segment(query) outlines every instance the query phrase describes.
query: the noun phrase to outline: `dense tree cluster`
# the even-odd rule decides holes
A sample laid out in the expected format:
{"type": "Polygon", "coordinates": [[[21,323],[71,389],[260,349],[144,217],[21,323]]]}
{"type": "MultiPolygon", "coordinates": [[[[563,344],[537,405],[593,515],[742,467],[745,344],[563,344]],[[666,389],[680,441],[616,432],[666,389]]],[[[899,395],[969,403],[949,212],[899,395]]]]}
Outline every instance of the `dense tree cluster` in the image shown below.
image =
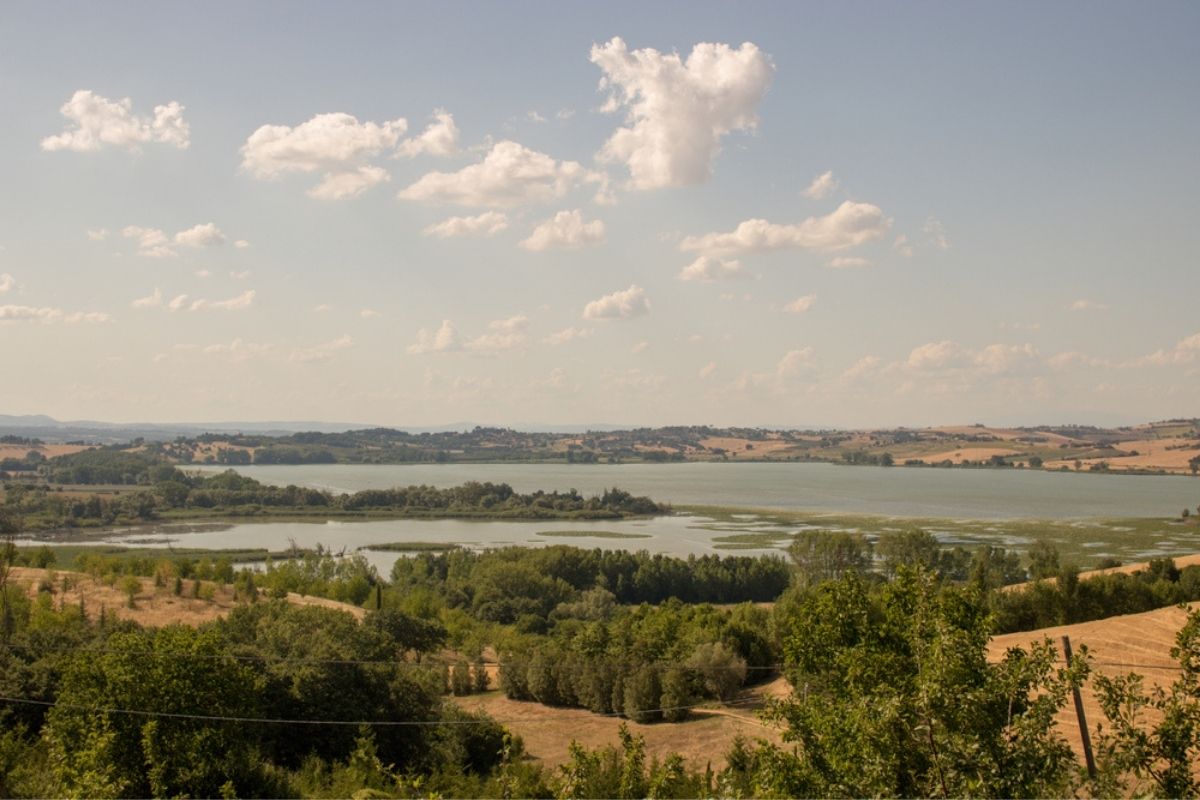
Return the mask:
{"type": "Polygon", "coordinates": [[[1111,616],[1139,613],[1180,603],[1200,600],[1200,564],[1178,569],[1171,558],[1151,560],[1146,569],[1131,574],[1109,573],[1081,579],[1077,568],[1067,567],[1045,572],[1040,577],[1049,579],[1035,582],[1019,590],[997,593],[992,597],[996,632],[1001,633],[1028,630],[1100,619],[1111,616]]]}
{"type": "Polygon", "coordinates": [[[423,625],[394,610],[371,614],[361,624],[344,612],[272,602],[237,607],[228,618],[195,629],[179,626],[145,630],[130,623],[89,620],[83,610],[71,606],[56,611],[47,593],[32,602],[9,590],[5,598],[13,623],[0,646],[0,694],[57,704],[0,704],[0,785],[6,797],[18,789],[40,796],[295,796],[314,793],[313,774],[350,760],[365,741],[381,761],[404,773],[427,774],[442,770],[486,776],[500,761],[505,734],[499,725],[446,705],[441,671],[415,662],[411,654],[438,644],[423,625]],[[294,725],[244,721],[257,719],[404,720],[429,724],[397,726],[309,725],[300,736],[294,725]],[[127,709],[153,712],[148,715],[120,713],[127,709]]]}
{"type": "Polygon", "coordinates": [[[430,517],[475,517],[531,519],[609,519],[666,513],[667,509],[650,499],[613,488],[588,498],[575,491],[518,493],[507,484],[471,482],[443,489],[422,485],[340,494],[305,487],[268,485],[230,470],[217,474],[188,474],[154,457],[120,451],[92,450],[66,457],[73,460],[48,468],[54,478],[76,483],[131,485],[139,488],[109,495],[64,493],[44,484],[6,483],[5,492],[7,511],[21,516],[26,528],[91,527],[157,519],[163,516],[246,516],[271,512],[430,517]]]}
{"type": "Polygon", "coordinates": [[[501,687],[511,699],[535,700],[544,704],[583,707],[598,713],[617,713],[641,723],[679,720],[688,716],[688,706],[702,699],[730,699],[748,680],[768,678],[777,655],[770,634],[770,613],[747,603],[728,610],[671,601],[658,606],[617,607],[596,588],[579,603],[561,606],[555,611],[553,627],[547,635],[515,637],[501,658],[501,687]]]}
{"type": "Polygon", "coordinates": [[[584,549],[567,546],[552,546],[543,548],[506,547],[480,552],[457,550],[440,553],[423,553],[396,561],[390,574],[394,591],[404,592],[419,588],[435,593],[446,606],[464,609],[481,620],[510,623],[533,616],[532,624],[544,623],[551,613],[581,601],[588,589],[603,589],[619,604],[659,603],[672,598],[688,603],[724,603],[773,601],[789,585],[791,570],[781,557],[707,556],[681,558],[639,551],[584,549]]]}

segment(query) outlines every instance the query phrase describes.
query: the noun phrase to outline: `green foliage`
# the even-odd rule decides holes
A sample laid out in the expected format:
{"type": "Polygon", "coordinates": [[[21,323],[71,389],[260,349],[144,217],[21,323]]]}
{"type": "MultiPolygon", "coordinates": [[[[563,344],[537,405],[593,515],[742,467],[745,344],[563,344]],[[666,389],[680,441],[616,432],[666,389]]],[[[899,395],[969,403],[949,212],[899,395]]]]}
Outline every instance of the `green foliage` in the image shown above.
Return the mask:
{"type": "Polygon", "coordinates": [[[870,570],[872,565],[872,545],[862,534],[843,532],[811,531],[802,533],[796,537],[788,551],[796,567],[796,579],[801,586],[813,586],[824,581],[835,580],[849,573],[864,573],[870,570]]]}
{"type": "Polygon", "coordinates": [[[711,556],[679,558],[645,552],[614,551],[557,545],[544,548],[505,547],[479,552],[464,550],[440,553],[422,553],[395,561],[391,572],[392,592],[408,595],[422,589],[449,607],[467,609],[477,618],[510,623],[525,614],[583,618],[611,613],[612,604],[660,603],[673,597],[688,603],[731,603],[774,600],[789,584],[791,573],[786,562],[777,557],[711,556]]]}
{"type": "Polygon", "coordinates": [[[1138,795],[1149,792],[1162,797],[1195,797],[1200,795],[1200,782],[1196,775],[1196,766],[1200,761],[1200,611],[1193,611],[1178,634],[1171,654],[1180,664],[1181,674],[1168,688],[1156,687],[1147,693],[1142,684],[1142,676],[1132,673],[1117,677],[1097,675],[1094,683],[1098,699],[1112,729],[1102,732],[1097,743],[1098,759],[1103,771],[1099,790],[1108,794],[1119,788],[1133,788],[1138,795]]]}
{"type": "Polygon", "coordinates": [[[687,772],[680,756],[671,756],[660,764],[652,760],[647,764],[644,738],[630,733],[623,724],[619,730],[620,748],[608,747],[590,751],[572,741],[570,748],[570,760],[559,768],[557,798],[681,798],[711,796],[713,788],[703,776],[687,772]]]}
{"type": "Polygon", "coordinates": [[[996,617],[995,630],[1001,633],[1028,630],[1087,621],[1112,616],[1139,613],[1180,603],[1200,600],[1200,566],[1194,565],[1178,570],[1171,559],[1155,559],[1148,563],[1147,568],[1131,574],[1121,573],[1102,574],[1081,581],[1077,568],[1062,567],[1051,580],[1039,581],[1019,590],[994,593],[991,600],[996,617]]]}
{"type": "Polygon", "coordinates": [[[875,553],[879,557],[883,574],[889,579],[893,579],[901,567],[922,567],[929,571],[937,573],[949,580],[960,581],[966,579],[970,555],[960,547],[950,549],[942,547],[933,534],[917,529],[881,536],[875,547],[875,553]]]}
{"type": "Polygon", "coordinates": [[[250,741],[245,726],[186,718],[151,718],[89,709],[142,709],[181,715],[254,716],[251,674],[225,651],[215,631],[200,632],[184,627],[167,627],[155,633],[114,634],[106,643],[107,652],[72,657],[66,666],[58,699],[59,705],[49,712],[45,731],[55,772],[63,793],[74,796],[169,796],[180,795],[217,796],[228,779],[248,785],[252,768],[250,741]]]}
{"type": "Polygon", "coordinates": [[[730,700],[745,682],[747,675],[747,661],[721,641],[699,644],[685,665],[691,671],[695,678],[706,691],[706,696],[724,700],[730,700]]]}
{"type": "Polygon", "coordinates": [[[327,598],[356,605],[363,605],[380,579],[375,570],[361,554],[337,558],[318,545],[316,552],[306,552],[301,557],[282,560],[268,559],[264,572],[255,577],[256,584],[272,596],[281,597],[290,592],[327,598]]]}
{"type": "Polygon", "coordinates": [[[661,702],[662,691],[660,667],[653,664],[646,664],[627,676],[624,682],[623,697],[623,712],[629,719],[642,724],[660,721],[663,717],[661,702]]]}
{"type": "Polygon", "coordinates": [[[186,485],[186,478],[176,469],[159,456],[145,452],[115,446],[84,450],[76,453],[58,456],[49,460],[45,468],[47,478],[54,483],[75,484],[132,484],[151,485],[174,481],[186,485]]]}
{"type": "Polygon", "coordinates": [[[141,590],[141,582],[139,578],[129,575],[122,579],[121,584],[121,590],[127,597],[128,606],[132,609],[135,605],[136,597],[141,590]]]}
{"type": "Polygon", "coordinates": [[[748,758],[755,773],[745,780],[769,793],[808,796],[978,796],[1023,797],[1055,796],[1066,790],[1074,774],[1071,750],[1054,732],[1054,714],[1065,702],[1069,687],[1081,681],[1086,668],[1078,661],[1067,670],[1054,668],[1055,655],[1049,643],[1007,653],[1001,664],[989,664],[985,658],[989,629],[986,605],[977,590],[948,586],[923,569],[901,569],[895,582],[873,589],[855,573],[814,588],[799,604],[798,612],[786,620],[784,646],[788,675],[799,696],[776,705],[771,716],[786,724],[785,740],[794,744],[792,753],[766,745],[748,758]],[[762,775],[761,769],[776,771],[778,775],[762,775]]]}

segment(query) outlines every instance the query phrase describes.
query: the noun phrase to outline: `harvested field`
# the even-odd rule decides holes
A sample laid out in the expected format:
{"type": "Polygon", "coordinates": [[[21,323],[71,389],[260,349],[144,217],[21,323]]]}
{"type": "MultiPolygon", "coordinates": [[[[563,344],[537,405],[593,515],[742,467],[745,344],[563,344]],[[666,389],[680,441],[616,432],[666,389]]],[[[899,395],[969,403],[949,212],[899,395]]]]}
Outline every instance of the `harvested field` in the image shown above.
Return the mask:
{"type": "Polygon", "coordinates": [[[32,445],[0,444],[0,459],[9,458],[23,459],[30,452],[36,452],[48,459],[53,457],[71,454],[93,448],[89,445],[53,444],[32,445]]]}
{"type": "Polygon", "coordinates": [[[796,443],[782,439],[775,439],[757,440],[728,437],[711,437],[700,440],[700,444],[708,450],[720,449],[730,452],[747,452],[761,455],[795,448],[796,443]]]}
{"type": "MultiPolygon", "coordinates": [[[[170,586],[156,587],[151,577],[140,578],[141,587],[135,596],[133,608],[129,604],[129,596],[120,588],[121,578],[113,587],[85,573],[14,567],[10,579],[17,584],[25,584],[31,598],[39,595],[39,585],[48,585],[51,590],[49,596],[56,607],[79,606],[81,601],[88,616],[95,619],[103,609],[105,614],[136,622],[140,625],[156,627],[170,624],[199,625],[224,616],[243,601],[235,600],[231,586],[204,582],[213,592],[211,599],[192,596],[194,581],[184,579],[182,596],[175,596],[170,586]]],[[[330,600],[289,593],[288,602],[297,605],[313,605],[345,611],[361,619],[365,613],[363,609],[330,600]]]]}
{"type": "Polygon", "coordinates": [[[683,722],[640,725],[615,717],[598,715],[582,709],[548,707],[539,703],[508,700],[501,692],[453,698],[462,708],[485,711],[522,738],[528,753],[536,761],[550,768],[567,762],[571,742],[576,741],[588,748],[619,745],[618,731],[622,723],[627,724],[631,732],[645,737],[647,756],[662,759],[672,753],[682,754],[693,768],[702,769],[710,763],[714,770],[724,768],[726,755],[735,737],[740,735],[750,739],[764,738],[779,743],[779,732],[759,720],[754,713],[762,704],[762,698],[782,696],[791,691],[782,677],[773,681],[747,690],[736,701],[693,710],[691,718],[683,722]]]}
{"type": "MultiPolygon", "coordinates": [[[[1069,635],[1073,650],[1078,653],[1082,644],[1086,645],[1091,655],[1094,673],[1114,676],[1134,672],[1144,675],[1145,687],[1168,686],[1178,674],[1170,654],[1177,633],[1186,621],[1187,612],[1176,606],[1148,612],[994,637],[989,644],[989,658],[999,660],[1010,647],[1027,647],[1032,642],[1048,637],[1058,646],[1062,635],[1069,635]]],[[[1073,705],[1069,702],[1056,718],[1059,730],[1078,755],[1082,755],[1081,739],[1073,705]]],[[[1106,721],[1089,683],[1082,691],[1085,714],[1093,743],[1097,740],[1099,726],[1106,721]]],[[[1200,609],[1200,603],[1193,603],[1188,607],[1192,610],[1200,609]]]]}

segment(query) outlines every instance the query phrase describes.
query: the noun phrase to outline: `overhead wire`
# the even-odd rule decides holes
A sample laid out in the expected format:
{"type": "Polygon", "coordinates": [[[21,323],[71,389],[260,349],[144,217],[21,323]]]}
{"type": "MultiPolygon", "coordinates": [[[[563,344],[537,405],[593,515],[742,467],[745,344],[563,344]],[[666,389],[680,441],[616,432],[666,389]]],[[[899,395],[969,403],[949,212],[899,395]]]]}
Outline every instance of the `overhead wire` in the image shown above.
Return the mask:
{"type": "MultiPolygon", "coordinates": [[[[515,724],[527,720],[506,720],[497,718],[461,720],[448,719],[432,720],[334,720],[292,719],[169,712],[91,706],[62,702],[0,696],[0,702],[55,708],[62,708],[90,713],[118,714],[158,718],[181,719],[201,721],[298,725],[425,727],[464,725],[515,724]]],[[[639,710],[639,714],[664,713],[674,711],[703,709],[718,710],[729,707],[740,707],[763,702],[761,698],[744,698],[725,702],[719,707],[714,707],[710,702],[639,710]]],[[[618,718],[626,716],[619,712],[591,713],[591,717],[618,718]]],[[[575,709],[573,713],[561,713],[547,712],[542,716],[576,716],[580,712],[588,713],[586,709],[575,709]]]]}

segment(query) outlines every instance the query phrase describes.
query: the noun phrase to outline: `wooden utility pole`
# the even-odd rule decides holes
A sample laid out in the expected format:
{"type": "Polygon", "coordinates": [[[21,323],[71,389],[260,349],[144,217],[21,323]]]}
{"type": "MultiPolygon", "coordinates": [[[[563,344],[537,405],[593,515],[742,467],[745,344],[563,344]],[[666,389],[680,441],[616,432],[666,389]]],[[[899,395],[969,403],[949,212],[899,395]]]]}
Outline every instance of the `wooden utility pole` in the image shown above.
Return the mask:
{"type": "MultiPolygon", "coordinates": [[[[1078,686],[1073,686],[1072,690],[1075,708],[1079,726],[1087,771],[1090,778],[1095,779],[1097,772],[1093,753],[1080,690],[1078,686]]],[[[1072,657],[1072,649],[1068,634],[1061,637],[1064,657],[1069,668],[1072,657]]]]}

